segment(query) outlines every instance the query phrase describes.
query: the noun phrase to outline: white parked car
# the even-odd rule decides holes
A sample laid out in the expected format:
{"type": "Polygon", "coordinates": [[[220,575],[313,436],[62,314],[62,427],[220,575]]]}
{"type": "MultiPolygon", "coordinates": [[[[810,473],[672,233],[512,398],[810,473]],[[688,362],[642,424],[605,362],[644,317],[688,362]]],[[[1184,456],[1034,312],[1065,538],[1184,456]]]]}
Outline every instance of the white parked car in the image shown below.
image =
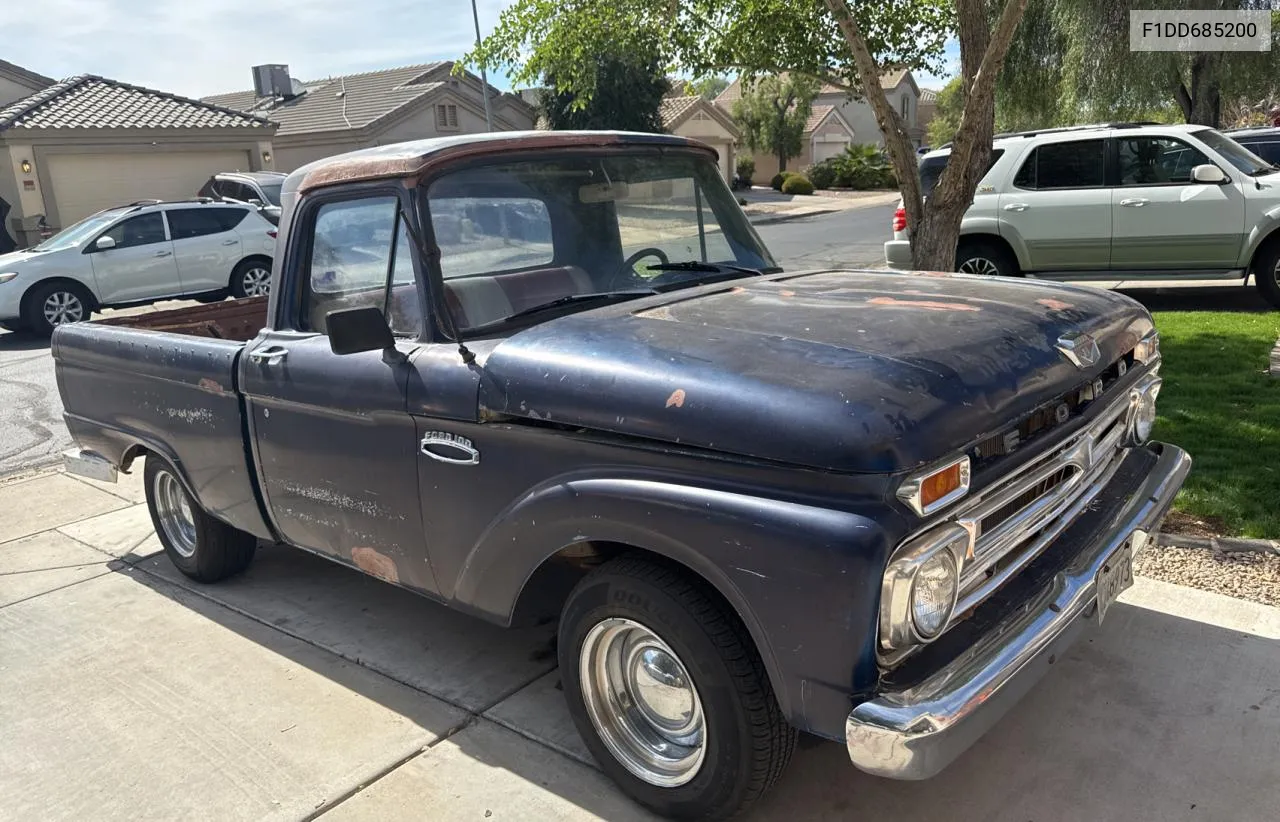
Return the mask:
{"type": "MultiPolygon", "coordinates": [[[[1028,275],[1050,279],[1243,279],[1251,272],[1263,297],[1280,308],[1280,169],[1214,129],[1193,125],[1156,125],[1143,123],[1053,129],[1002,136],[994,141],[991,166],[979,183],[972,205],[964,215],[955,266],[958,271],[989,275],[1028,275]]],[[[910,231],[901,205],[893,218],[894,237],[884,247],[887,263],[893,268],[911,268],[910,231]]],[[[925,197],[936,184],[950,155],[945,148],[920,157],[919,172],[925,197]]]]}
{"type": "Polygon", "coordinates": [[[251,206],[200,201],[138,204],[109,209],[86,218],[32,248],[0,256],[0,325],[10,329],[26,328],[48,336],[56,325],[87,320],[96,309],[149,303],[165,299],[188,297],[203,300],[266,295],[269,291],[271,266],[276,244],[276,229],[251,206]]]}

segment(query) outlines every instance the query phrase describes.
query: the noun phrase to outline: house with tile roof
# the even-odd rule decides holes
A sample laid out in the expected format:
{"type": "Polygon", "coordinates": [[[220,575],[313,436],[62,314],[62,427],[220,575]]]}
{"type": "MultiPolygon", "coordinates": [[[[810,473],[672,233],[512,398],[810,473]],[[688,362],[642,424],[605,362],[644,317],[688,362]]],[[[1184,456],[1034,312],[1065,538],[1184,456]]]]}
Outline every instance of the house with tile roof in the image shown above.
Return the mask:
{"type": "MultiPolygon", "coordinates": [[[[798,170],[828,157],[837,155],[850,144],[868,144],[883,145],[883,137],[870,106],[866,101],[837,86],[825,84],[812,102],[812,112],[806,127],[802,154],[788,161],[787,169],[798,170]]],[[[924,130],[918,123],[920,91],[910,71],[901,69],[882,74],[880,81],[889,101],[905,119],[914,144],[920,147],[924,138],[924,130]]],[[[715,100],[715,104],[731,114],[735,103],[742,95],[741,77],[733,81],[715,100]]],[[[755,154],[756,180],[767,180],[778,172],[777,158],[763,154],[755,154]]]]}
{"type": "Polygon", "coordinates": [[[42,225],[56,231],[102,209],[145,199],[178,199],[194,196],[208,176],[220,171],[271,169],[274,123],[268,118],[86,73],[50,85],[0,107],[0,210],[9,211],[0,222],[6,233],[0,242],[24,247],[38,241],[42,225]]]}
{"type": "MultiPolygon", "coordinates": [[[[202,99],[207,103],[270,119],[280,125],[274,140],[276,169],[288,172],[311,161],[360,148],[437,136],[485,132],[484,94],[486,86],[471,72],[454,73],[454,62],[439,62],[337,76],[306,82],[291,79],[283,93],[263,93],[259,89],[213,95],[202,99]]],[[[494,130],[525,130],[533,128],[536,110],[519,96],[487,87],[494,130]]]]}
{"type": "Polygon", "coordinates": [[[731,180],[734,174],[735,154],[742,133],[733,119],[722,109],[700,96],[675,95],[664,98],[659,109],[664,130],[668,133],[696,139],[709,145],[719,153],[719,168],[726,180],[731,180]]]}
{"type": "Polygon", "coordinates": [[[4,60],[0,58],[0,108],[6,107],[12,103],[54,84],[55,80],[4,60]]]}

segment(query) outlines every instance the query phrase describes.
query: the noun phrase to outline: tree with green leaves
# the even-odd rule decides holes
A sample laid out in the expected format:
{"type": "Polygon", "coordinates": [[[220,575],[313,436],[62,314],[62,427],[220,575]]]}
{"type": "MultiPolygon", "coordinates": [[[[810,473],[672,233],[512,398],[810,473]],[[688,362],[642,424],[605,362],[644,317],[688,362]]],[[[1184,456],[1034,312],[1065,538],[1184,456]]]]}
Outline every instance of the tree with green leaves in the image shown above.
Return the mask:
{"type": "Polygon", "coordinates": [[[586,68],[595,54],[618,48],[625,50],[655,45],[666,62],[694,77],[731,71],[746,79],[786,73],[833,85],[865,99],[873,110],[884,138],[886,152],[901,186],[912,242],[913,263],[918,269],[953,269],[960,225],[990,155],[994,113],[994,83],[1028,0],[891,0],[852,4],[845,0],[557,0],[516,0],[502,12],[496,30],[465,58],[465,62],[508,70],[516,84],[540,77],[548,63],[579,66],[574,78],[564,78],[578,95],[593,93],[595,79],[586,68]],[[908,126],[887,99],[878,79],[886,71],[898,68],[940,70],[944,46],[953,35],[959,42],[964,106],[949,162],[926,204],[922,197],[908,126]]]}
{"type": "Polygon", "coordinates": [[[1164,119],[1173,114],[1183,121],[1217,127],[1221,124],[1224,107],[1242,99],[1255,101],[1271,94],[1280,70],[1280,16],[1273,10],[1280,7],[1276,0],[1040,0],[1029,9],[1010,50],[998,89],[1001,107],[1016,119],[1042,126],[1127,119],[1164,119]],[[1273,49],[1269,52],[1131,52],[1129,38],[1129,10],[1156,9],[1168,10],[1272,10],[1273,49]]]}
{"type": "Polygon", "coordinates": [[[812,101],[820,89],[818,81],[804,75],[786,74],[766,76],[754,81],[743,81],[741,97],[733,104],[733,117],[741,129],[745,144],[754,152],[766,152],[778,158],[778,172],[786,171],[786,161],[802,153],[804,129],[812,110],[812,101]]]}
{"type": "Polygon", "coordinates": [[[596,55],[589,68],[593,73],[590,95],[585,95],[574,86],[578,81],[575,67],[559,66],[550,61],[544,69],[545,87],[540,96],[540,108],[552,130],[618,130],[648,132],[663,132],[660,108],[663,97],[671,89],[658,54],[615,50],[596,55]],[[561,84],[564,77],[573,77],[572,81],[561,84]]]}
{"type": "Polygon", "coordinates": [[[711,102],[731,84],[730,78],[722,75],[714,74],[686,82],[685,87],[685,94],[699,96],[711,102]]]}

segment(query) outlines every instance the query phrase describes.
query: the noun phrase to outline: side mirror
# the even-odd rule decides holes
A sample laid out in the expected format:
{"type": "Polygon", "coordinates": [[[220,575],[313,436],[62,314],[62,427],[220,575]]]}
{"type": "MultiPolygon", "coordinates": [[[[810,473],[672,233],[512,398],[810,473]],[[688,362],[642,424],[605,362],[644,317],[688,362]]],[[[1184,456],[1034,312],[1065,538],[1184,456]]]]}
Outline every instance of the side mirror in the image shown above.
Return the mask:
{"type": "Polygon", "coordinates": [[[97,250],[103,251],[115,248],[117,244],[113,237],[103,235],[96,240],[94,245],[97,250]]]}
{"type": "Polygon", "coordinates": [[[1202,164],[1192,168],[1191,173],[1192,180],[1199,183],[1212,184],[1221,184],[1228,181],[1226,174],[1217,166],[1210,164],[1202,164]]]}
{"type": "Polygon", "coordinates": [[[247,202],[251,205],[259,208],[263,207],[264,204],[262,200],[255,198],[250,198],[247,202]]]}
{"type": "Polygon", "coordinates": [[[404,357],[395,347],[395,339],[381,309],[376,307],[365,307],[332,311],[326,317],[326,327],[331,350],[334,354],[342,355],[379,350],[384,351],[384,361],[391,362],[403,361],[404,357]]]}

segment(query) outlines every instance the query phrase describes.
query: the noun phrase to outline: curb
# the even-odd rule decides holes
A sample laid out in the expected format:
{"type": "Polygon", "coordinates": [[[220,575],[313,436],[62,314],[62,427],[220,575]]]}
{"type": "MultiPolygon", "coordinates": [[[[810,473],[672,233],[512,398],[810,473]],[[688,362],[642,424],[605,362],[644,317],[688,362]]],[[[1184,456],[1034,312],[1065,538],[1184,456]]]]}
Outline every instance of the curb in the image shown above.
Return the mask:
{"type": "Polygon", "coordinates": [[[1200,537],[1184,534],[1162,533],[1157,536],[1156,544],[1160,547],[1193,548],[1210,550],[1217,554],[1236,553],[1260,553],[1280,556],[1280,542],[1273,540],[1219,537],[1200,537]]]}
{"type": "Polygon", "coordinates": [[[799,214],[786,214],[766,216],[762,216],[757,219],[753,219],[748,215],[749,222],[753,225],[760,225],[778,223],[808,217],[819,216],[852,209],[830,208],[828,209],[820,209],[809,211],[799,214]]]}

